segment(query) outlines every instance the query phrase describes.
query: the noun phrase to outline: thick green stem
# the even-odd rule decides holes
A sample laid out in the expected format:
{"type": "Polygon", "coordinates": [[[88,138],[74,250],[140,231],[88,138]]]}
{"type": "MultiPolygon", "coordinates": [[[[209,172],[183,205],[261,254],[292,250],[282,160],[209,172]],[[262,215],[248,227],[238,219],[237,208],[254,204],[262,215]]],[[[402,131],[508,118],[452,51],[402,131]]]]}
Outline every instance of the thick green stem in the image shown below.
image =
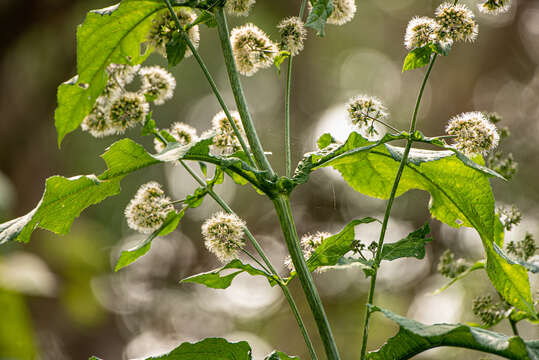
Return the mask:
{"type": "Polygon", "coordinates": [[[214,80],[198,52],[198,51],[190,39],[186,31],[184,31],[179,19],[170,2],[170,0],[164,0],[167,6],[174,19],[177,26],[187,45],[198,63],[206,78],[229,122],[234,132],[240,143],[243,150],[247,156],[249,162],[253,167],[255,165],[248,147],[243,138],[227,106],[218,89],[214,80]]]}
{"type": "Polygon", "coordinates": [[[310,272],[303,256],[290,206],[288,196],[281,194],[273,198],[273,201],[291,258],[317,325],[325,350],[328,360],[339,360],[340,358],[332,332],[323,306],[310,272]]]}
{"type": "Polygon", "coordinates": [[[253,152],[256,161],[260,169],[267,171],[270,177],[276,176],[264,152],[263,148],[259,139],[250,114],[243,89],[236,66],[230,41],[229,32],[226,16],[222,7],[219,7],[215,10],[218,27],[218,31],[230,84],[232,89],[235,100],[249,144],[253,152]]]}
{"type": "Polygon", "coordinates": [[[509,318],[508,320],[509,320],[513,334],[516,336],[519,336],[519,332],[517,326],[517,321],[515,321],[509,318]]]}
{"type": "MultiPolygon", "coordinates": [[[[294,315],[311,356],[312,360],[317,360],[317,356],[315,352],[314,347],[307,331],[296,304],[288,288],[284,283],[273,265],[258,242],[246,226],[244,226],[243,231],[269,270],[278,279],[278,283],[294,315]]],[[[228,205],[220,196],[211,189],[207,189],[209,194],[227,213],[234,214],[233,210],[228,205]]],[[[190,175],[202,186],[206,186],[206,182],[187,164],[182,159],[180,162],[190,175]]],[[[260,264],[257,259],[252,258],[256,262],[260,264]]]]}
{"type": "MultiPolygon", "coordinates": [[[[392,207],[402,175],[408,159],[409,153],[414,140],[410,137],[407,142],[394,182],[386,208],[379,239],[373,265],[374,272],[371,277],[363,328],[363,336],[360,360],[364,360],[366,356],[367,345],[369,329],[369,324],[371,312],[369,306],[373,304],[375,290],[378,270],[382,259],[382,250],[388,225],[392,207]]],[[[410,136],[415,131],[418,113],[425,88],[432,69],[437,57],[436,53],[432,58],[426,72],[417,98],[409,130],[410,136]]]]}

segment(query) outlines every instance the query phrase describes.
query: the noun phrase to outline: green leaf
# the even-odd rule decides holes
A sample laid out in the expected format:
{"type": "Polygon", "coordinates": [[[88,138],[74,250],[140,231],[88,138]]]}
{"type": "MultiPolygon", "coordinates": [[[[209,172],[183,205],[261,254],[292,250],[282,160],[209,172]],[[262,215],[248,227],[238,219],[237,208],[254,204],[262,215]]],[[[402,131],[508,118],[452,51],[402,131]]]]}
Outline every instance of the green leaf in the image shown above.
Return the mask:
{"type": "Polygon", "coordinates": [[[254,276],[263,276],[267,278],[271,286],[277,285],[275,278],[271,275],[248,264],[244,264],[239,259],[234,259],[224,266],[220,268],[207,272],[191,276],[180,281],[183,283],[188,282],[202,284],[210,288],[219,289],[225,289],[229,287],[236,276],[244,272],[254,276]],[[224,270],[239,270],[225,275],[221,274],[224,270]]]}
{"type": "MultiPolygon", "coordinates": [[[[535,315],[527,272],[522,266],[510,264],[496,253],[492,245],[495,241],[500,246],[503,242],[503,227],[495,213],[493,196],[489,181],[491,175],[470,166],[462,161],[451,151],[437,151],[418,149],[412,149],[397,190],[397,197],[412,189],[428,191],[432,197],[429,205],[431,214],[439,220],[453,227],[467,226],[475,228],[481,237],[487,256],[487,272],[491,281],[500,294],[511,304],[519,309],[535,315]]],[[[352,133],[345,144],[338,149],[337,154],[317,159],[310,165],[312,169],[331,166],[340,172],[346,182],[357,191],[369,196],[385,199],[389,198],[404,149],[398,147],[370,142],[356,133],[352,133]]],[[[473,159],[483,165],[481,156],[473,159]]]]}
{"type": "Polygon", "coordinates": [[[442,287],[436,290],[432,295],[436,295],[444,291],[452,285],[458,281],[461,280],[467,276],[471,273],[477,270],[486,268],[486,261],[484,260],[480,260],[476,262],[472,265],[472,266],[465,271],[449,281],[449,282],[442,287]]]}
{"type": "Polygon", "coordinates": [[[143,127],[141,131],[141,135],[143,136],[147,136],[155,134],[157,131],[156,125],[156,121],[152,118],[152,112],[150,112],[147,116],[143,127]]]}
{"type": "Polygon", "coordinates": [[[248,343],[244,341],[235,343],[231,343],[221,338],[208,338],[196,343],[184,343],[167,354],[159,356],[147,358],[146,360],[223,360],[251,360],[251,349],[248,343]]]}
{"type": "Polygon", "coordinates": [[[182,210],[178,213],[174,211],[169,212],[162,226],[151,234],[148,238],[133,248],[122,251],[115,267],[114,271],[118,271],[136,261],[150,250],[152,242],[155,238],[168,235],[176,229],[181,219],[184,215],[185,211],[182,210]]]}
{"type": "Polygon", "coordinates": [[[290,57],[290,53],[287,51],[281,51],[274,59],[274,65],[277,69],[279,74],[280,74],[281,68],[281,66],[285,59],[289,58],[290,57]]]}
{"type": "Polygon", "coordinates": [[[268,355],[263,359],[266,360],[299,360],[299,358],[294,356],[291,357],[284,353],[279,351],[274,351],[268,355]]]}
{"type": "Polygon", "coordinates": [[[308,266],[310,271],[313,271],[322,266],[331,266],[336,265],[343,256],[354,248],[355,238],[355,228],[357,225],[371,223],[377,221],[376,219],[368,217],[362,219],[354,220],[348,224],[338,233],[325,239],[321,243],[307,261],[308,266]]]}
{"type": "Polygon", "coordinates": [[[88,359],[90,360],[103,360],[97,357],[93,356],[88,359]]]}
{"type": "Polygon", "coordinates": [[[534,273],[534,274],[539,272],[539,258],[535,257],[534,257],[530,259],[532,261],[525,261],[518,259],[513,259],[508,256],[497,244],[493,244],[493,247],[497,254],[501,256],[504,259],[510,264],[518,264],[522,266],[528,270],[530,272],[534,273]]]}
{"type": "Polygon", "coordinates": [[[319,149],[323,149],[330,145],[331,144],[336,142],[336,141],[331,134],[327,133],[326,133],[319,137],[319,138],[317,141],[317,145],[319,149]]]}
{"type": "Polygon", "coordinates": [[[425,325],[416,321],[402,317],[380,307],[370,307],[370,312],[380,311],[389,319],[399,324],[399,332],[391,338],[378,350],[368,354],[367,359],[372,360],[401,359],[408,359],[426,350],[442,346],[448,346],[472,349],[517,360],[534,360],[539,359],[539,341],[525,341],[518,336],[508,336],[479,328],[462,325],[445,324],[425,325]]]}
{"type": "Polygon", "coordinates": [[[427,222],[423,227],[409,234],[406,238],[394,243],[387,244],[383,245],[382,252],[382,260],[386,260],[390,261],[401,258],[412,257],[419,259],[423,259],[425,255],[425,247],[426,243],[432,241],[432,239],[427,237],[430,232],[430,228],[427,222]]]}
{"type": "Polygon", "coordinates": [[[141,45],[146,42],[153,20],[160,11],[167,11],[165,3],[160,0],[124,0],[119,4],[102,9],[90,11],[82,25],[79,26],[77,33],[77,68],[78,76],[61,85],[58,90],[58,106],[55,113],[55,123],[58,134],[59,145],[63,138],[78,127],[84,118],[91,110],[98,96],[102,93],[107,79],[106,68],[111,63],[135,65],[143,62],[153,49],[147,47],[141,52],[141,45]]]}
{"type": "Polygon", "coordinates": [[[312,11],[308,16],[305,25],[307,27],[313,28],[317,33],[318,36],[325,36],[325,31],[324,29],[328,18],[332,13],[334,9],[333,0],[310,0],[312,5],[312,11]]]}
{"type": "Polygon", "coordinates": [[[187,30],[192,27],[196,25],[203,24],[210,28],[216,27],[217,25],[216,19],[214,14],[213,14],[209,11],[205,10],[201,10],[200,14],[194,22],[188,26],[187,30]]]}
{"type": "Polygon", "coordinates": [[[187,48],[187,43],[184,36],[180,33],[176,32],[173,36],[172,40],[166,44],[166,51],[168,63],[169,68],[177,65],[184,59],[187,48]]]}
{"type": "Polygon", "coordinates": [[[427,45],[422,47],[415,49],[408,53],[404,61],[403,68],[403,72],[423,67],[428,65],[430,61],[431,57],[433,53],[433,50],[430,45],[427,45]]]}

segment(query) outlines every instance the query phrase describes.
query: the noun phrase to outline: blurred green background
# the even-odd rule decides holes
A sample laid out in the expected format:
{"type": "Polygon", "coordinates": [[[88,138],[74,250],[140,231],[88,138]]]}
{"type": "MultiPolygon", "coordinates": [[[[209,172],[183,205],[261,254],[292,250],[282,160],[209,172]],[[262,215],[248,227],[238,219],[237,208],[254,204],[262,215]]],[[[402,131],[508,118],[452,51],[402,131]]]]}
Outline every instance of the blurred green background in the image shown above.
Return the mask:
{"type": "MultiPolygon", "coordinates": [[[[190,284],[178,285],[180,278],[217,267],[219,262],[203,248],[199,228],[205,217],[219,209],[208,197],[200,208],[189,212],[173,235],[155,241],[151,252],[133,266],[114,274],[112,269],[121,249],[143,239],[128,229],[122,212],[139,185],[153,178],[164,183],[170,196],[178,200],[196,186],[180,167],[166,166],[145,170],[124,180],[122,194],[88,210],[76,221],[69,235],[61,237],[39,230],[29,244],[10,244],[0,248],[0,359],[87,359],[91,354],[107,359],[133,359],[161,353],[184,341],[195,341],[212,335],[251,342],[256,360],[274,348],[308,359],[308,354],[292,316],[278,289],[270,288],[263,279],[240,277],[228,290],[211,290],[190,284]]],[[[79,130],[68,136],[58,150],[53,118],[57,85],[75,74],[75,30],[88,10],[113,4],[106,0],[0,0],[0,221],[27,213],[40,199],[46,177],[58,174],[69,176],[102,172],[105,166],[99,156],[116,138],[95,139],[79,130]]],[[[480,35],[475,44],[457,44],[450,56],[437,62],[428,86],[418,126],[427,136],[441,135],[449,117],[468,110],[495,111],[502,115],[513,136],[502,145],[521,165],[512,183],[492,181],[499,204],[516,204],[524,214],[524,223],[506,237],[518,241],[526,231],[539,236],[539,146],[539,0],[514,0],[511,12],[499,17],[478,16],[480,35]]],[[[293,89],[292,140],[294,162],[314,148],[317,137],[328,130],[342,141],[351,129],[343,107],[350,96],[366,92],[381,97],[389,107],[393,125],[406,129],[423,73],[422,69],[402,74],[400,68],[406,52],[402,42],[407,23],[413,15],[431,16],[439,1],[411,0],[361,0],[354,21],[342,27],[328,26],[326,38],[316,38],[311,31],[304,51],[296,58],[293,89]]],[[[494,292],[485,274],[477,273],[438,296],[430,294],[446,281],[436,271],[437,260],[446,247],[470,261],[483,257],[479,237],[470,229],[455,230],[430,219],[434,240],[424,261],[406,260],[384,264],[375,302],[396,312],[426,323],[478,321],[470,311],[473,296],[494,292]]],[[[348,188],[333,170],[323,170],[311,176],[311,181],[296,190],[292,199],[299,233],[338,230],[355,217],[381,216],[386,202],[365,197],[348,188]]],[[[359,268],[315,274],[343,359],[358,359],[367,284],[359,268]]],[[[283,133],[284,77],[271,68],[243,80],[256,124],[274,167],[284,173],[283,133]]],[[[178,85],[174,99],[153,110],[161,128],[182,120],[204,131],[219,108],[192,57],[173,69],[178,85]]],[[[276,264],[282,264],[286,250],[271,203],[247,187],[239,188],[227,181],[217,190],[246,221],[276,264]]],[[[429,220],[427,193],[413,191],[397,199],[389,229],[389,241],[395,241],[429,220]]],[[[276,24],[284,17],[297,14],[300,0],[259,0],[248,19],[230,19],[233,26],[250,20],[277,40],[276,24]]],[[[233,107],[215,31],[202,27],[200,51],[229,103],[233,107]]],[[[395,325],[376,315],[371,329],[370,348],[375,349],[397,330],[395,325]]],[[[417,357],[423,359],[480,359],[481,353],[439,348],[417,357]]],[[[298,284],[291,285],[318,349],[322,352],[310,313],[298,284]]],[[[519,326],[524,339],[538,338],[539,330],[522,322],[519,326]]],[[[368,225],[357,236],[369,242],[377,236],[378,227],[368,225]]],[[[151,139],[139,137],[139,128],[126,134],[152,150],[151,139]]],[[[511,332],[506,320],[494,329],[506,333],[511,332]]],[[[149,62],[165,66],[163,58],[152,54],[149,62]]],[[[477,1],[466,1],[475,8],[477,1]]]]}

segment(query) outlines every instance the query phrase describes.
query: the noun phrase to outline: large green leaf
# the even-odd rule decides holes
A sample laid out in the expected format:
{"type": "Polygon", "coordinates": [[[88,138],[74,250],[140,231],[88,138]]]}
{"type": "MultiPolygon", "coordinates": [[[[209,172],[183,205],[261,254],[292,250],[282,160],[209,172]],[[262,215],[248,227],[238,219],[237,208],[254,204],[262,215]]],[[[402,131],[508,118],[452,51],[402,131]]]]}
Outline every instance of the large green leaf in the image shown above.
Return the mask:
{"type": "Polygon", "coordinates": [[[234,259],[224,266],[220,268],[207,272],[191,276],[180,281],[183,283],[188,282],[202,284],[208,287],[216,289],[225,289],[229,287],[236,276],[244,272],[254,276],[263,276],[267,278],[271,286],[277,285],[275,278],[271,275],[248,264],[244,264],[239,259],[234,259]],[[240,270],[223,275],[222,272],[226,272],[226,270],[240,270]]]}
{"type": "Polygon", "coordinates": [[[58,134],[58,144],[70,132],[76,129],[91,110],[98,96],[102,93],[107,79],[106,68],[111,63],[135,65],[143,62],[152,50],[148,48],[141,52],[142,44],[146,42],[152,25],[152,21],[160,11],[167,11],[165,2],[161,0],[124,0],[118,4],[102,9],[90,11],[85,20],[79,27],[77,33],[77,68],[78,76],[61,85],[58,90],[58,107],[55,113],[55,123],[58,134]]]}
{"type": "MultiPolygon", "coordinates": [[[[489,181],[491,174],[480,167],[475,168],[464,162],[452,151],[436,151],[417,149],[412,149],[397,191],[397,197],[412,189],[428,191],[432,197],[429,204],[431,214],[441,221],[453,227],[468,226],[476,229],[481,237],[487,257],[487,274],[496,288],[509,303],[526,312],[535,314],[527,272],[523,267],[517,264],[510,264],[494,251],[492,243],[503,244],[503,227],[495,213],[493,196],[489,181]]],[[[368,141],[356,133],[352,133],[346,142],[337,149],[337,157],[334,153],[311,160],[308,171],[321,167],[331,166],[340,172],[346,182],[357,191],[373,197],[385,199],[389,198],[394,181],[404,149],[386,144],[380,144],[368,141]]],[[[477,156],[473,161],[483,166],[483,158],[477,156]]]]}
{"type": "Polygon", "coordinates": [[[221,338],[208,338],[196,343],[184,343],[167,354],[160,356],[147,358],[146,360],[206,360],[210,359],[215,360],[252,360],[251,353],[251,349],[248,343],[244,341],[233,343],[227,341],[221,338]]]}
{"type": "Polygon", "coordinates": [[[539,341],[525,341],[517,336],[510,337],[497,333],[479,328],[462,325],[444,324],[426,325],[418,322],[395,314],[387,310],[371,306],[370,311],[380,311],[388,318],[399,324],[399,332],[391,338],[378,350],[368,354],[367,359],[372,360],[384,360],[391,359],[400,360],[409,359],[418,354],[429,349],[442,346],[448,346],[472,349],[517,360],[539,360],[539,341]]]}

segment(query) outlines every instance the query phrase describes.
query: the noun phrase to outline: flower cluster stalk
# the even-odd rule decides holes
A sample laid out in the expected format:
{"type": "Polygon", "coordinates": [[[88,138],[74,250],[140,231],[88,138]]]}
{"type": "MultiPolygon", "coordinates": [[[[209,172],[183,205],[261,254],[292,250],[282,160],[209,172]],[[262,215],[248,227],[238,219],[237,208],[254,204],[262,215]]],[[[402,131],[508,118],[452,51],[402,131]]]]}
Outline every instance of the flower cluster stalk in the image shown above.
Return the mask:
{"type": "Polygon", "coordinates": [[[437,58],[437,54],[434,54],[432,57],[425,75],[417,98],[415,107],[409,130],[409,138],[406,144],[404,152],[397,172],[386,208],[383,221],[373,265],[373,273],[371,277],[364,322],[363,329],[363,336],[360,360],[364,360],[366,356],[370,317],[371,313],[370,307],[373,303],[377,277],[377,273],[382,259],[382,250],[393,203],[395,198],[402,174],[406,165],[411,147],[413,143],[412,135],[416,128],[417,117],[425,88],[432,69],[437,58]]]}

